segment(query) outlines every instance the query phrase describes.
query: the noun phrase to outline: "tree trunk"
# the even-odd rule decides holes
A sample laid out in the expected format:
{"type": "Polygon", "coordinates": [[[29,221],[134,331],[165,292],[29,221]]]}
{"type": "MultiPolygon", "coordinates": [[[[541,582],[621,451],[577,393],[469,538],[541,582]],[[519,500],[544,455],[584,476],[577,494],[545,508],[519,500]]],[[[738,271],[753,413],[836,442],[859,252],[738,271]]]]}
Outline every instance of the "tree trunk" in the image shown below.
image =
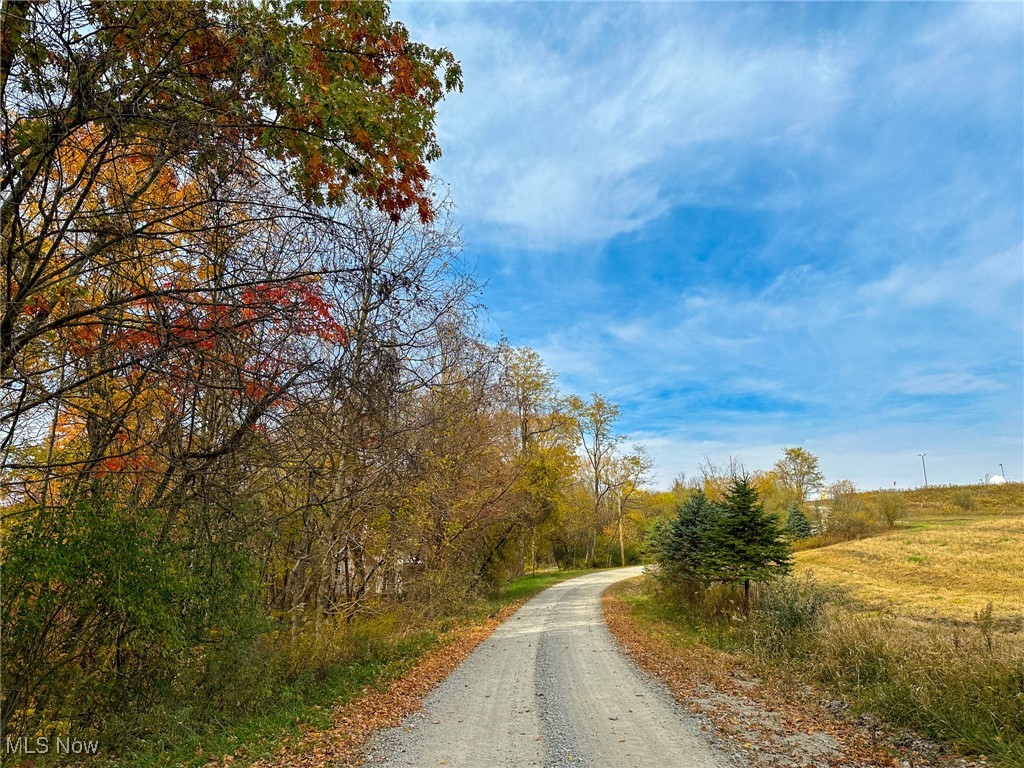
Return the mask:
{"type": "Polygon", "coordinates": [[[622,519],[621,496],[617,496],[618,518],[618,531],[620,551],[620,563],[623,567],[626,565],[624,551],[624,537],[622,519]]]}

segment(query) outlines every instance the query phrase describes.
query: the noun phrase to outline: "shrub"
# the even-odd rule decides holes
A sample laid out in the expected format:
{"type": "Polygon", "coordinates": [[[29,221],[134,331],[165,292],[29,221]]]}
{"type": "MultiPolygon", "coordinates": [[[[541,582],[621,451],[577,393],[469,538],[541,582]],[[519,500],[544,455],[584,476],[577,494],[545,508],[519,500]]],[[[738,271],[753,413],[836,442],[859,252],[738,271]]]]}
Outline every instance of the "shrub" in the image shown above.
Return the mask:
{"type": "Polygon", "coordinates": [[[148,510],[125,510],[97,500],[81,501],[67,508],[39,510],[34,517],[7,534],[3,542],[5,593],[3,604],[3,714],[8,734],[21,735],[55,722],[75,720],[76,728],[101,730],[127,712],[136,712],[174,699],[185,690],[206,690],[216,668],[249,666],[248,654],[262,625],[252,601],[256,575],[247,556],[235,546],[210,543],[197,533],[194,541],[166,541],[161,535],[162,517],[148,510]]]}
{"type": "Polygon", "coordinates": [[[894,526],[897,521],[906,517],[907,511],[906,501],[902,495],[889,493],[884,493],[876,501],[878,511],[880,512],[880,522],[884,521],[885,527],[890,528],[894,526]]]}
{"type": "Polygon", "coordinates": [[[902,499],[895,497],[887,497],[869,505],[850,481],[844,480],[833,484],[829,489],[830,502],[828,512],[823,521],[823,533],[830,540],[837,541],[861,538],[873,535],[889,529],[904,511],[902,499]]]}
{"type": "Polygon", "coordinates": [[[968,512],[975,508],[975,500],[974,495],[968,488],[959,488],[952,492],[950,499],[951,503],[962,511],[968,512]]]}
{"type": "Polygon", "coordinates": [[[759,593],[753,631],[757,641],[772,649],[778,650],[792,641],[795,635],[812,632],[818,628],[825,609],[836,593],[820,585],[808,574],[802,577],[778,579],[763,586],[759,593]]]}

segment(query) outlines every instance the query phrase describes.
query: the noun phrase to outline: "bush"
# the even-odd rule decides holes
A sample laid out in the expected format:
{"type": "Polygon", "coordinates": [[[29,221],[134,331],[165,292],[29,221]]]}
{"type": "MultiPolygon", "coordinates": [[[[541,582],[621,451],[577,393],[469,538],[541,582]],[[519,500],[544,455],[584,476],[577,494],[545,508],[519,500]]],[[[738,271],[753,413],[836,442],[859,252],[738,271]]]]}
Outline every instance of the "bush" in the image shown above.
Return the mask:
{"type": "Polygon", "coordinates": [[[902,495],[889,493],[884,493],[876,502],[877,508],[880,514],[880,522],[883,521],[886,528],[892,528],[898,520],[905,518],[907,513],[907,507],[905,499],[902,495]]]}
{"type": "Polygon", "coordinates": [[[162,517],[147,510],[118,509],[99,501],[82,501],[69,508],[41,510],[6,535],[3,544],[5,598],[3,602],[3,712],[7,733],[15,737],[71,721],[78,730],[97,732],[120,726],[143,710],[169,703],[184,693],[206,696],[206,702],[221,695],[221,679],[227,670],[251,670],[254,639],[266,626],[252,599],[256,576],[249,560],[237,547],[213,543],[197,535],[194,541],[172,541],[161,536],[162,517]]]}
{"type": "Polygon", "coordinates": [[[902,499],[895,497],[887,497],[876,503],[868,504],[858,492],[852,482],[845,480],[833,484],[829,489],[830,501],[828,511],[823,520],[820,533],[831,542],[868,537],[890,529],[899,515],[903,514],[904,509],[902,499]]]}
{"type": "Polygon", "coordinates": [[[964,512],[968,512],[975,508],[975,501],[974,494],[968,489],[964,488],[959,488],[952,492],[950,500],[952,504],[964,512]]]}
{"type": "Polygon", "coordinates": [[[755,646],[761,646],[764,651],[777,652],[789,646],[803,646],[803,637],[819,628],[826,608],[836,595],[835,590],[828,590],[820,585],[809,574],[803,577],[778,579],[763,586],[759,593],[752,631],[755,646]]]}

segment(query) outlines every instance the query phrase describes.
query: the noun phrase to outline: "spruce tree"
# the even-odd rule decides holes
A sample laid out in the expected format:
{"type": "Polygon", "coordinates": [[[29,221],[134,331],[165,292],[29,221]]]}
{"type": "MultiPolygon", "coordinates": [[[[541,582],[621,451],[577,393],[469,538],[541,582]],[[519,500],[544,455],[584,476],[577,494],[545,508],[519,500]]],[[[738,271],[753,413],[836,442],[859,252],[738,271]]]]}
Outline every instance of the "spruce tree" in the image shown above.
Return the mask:
{"type": "Polygon", "coordinates": [[[706,533],[707,553],[704,564],[705,574],[717,581],[744,585],[744,606],[748,603],[750,583],[767,581],[773,576],[788,573],[792,564],[789,546],[782,536],[782,531],[777,521],[767,513],[748,477],[742,476],[731,481],[719,515],[714,518],[714,523],[706,533]]]}
{"type": "Polygon", "coordinates": [[[792,539],[796,540],[806,538],[811,536],[813,532],[806,516],[799,504],[794,503],[789,510],[785,527],[785,531],[792,539]]]}
{"type": "Polygon", "coordinates": [[[665,579],[672,581],[705,581],[708,573],[709,542],[708,535],[719,513],[717,505],[708,498],[703,491],[698,491],[677,504],[677,516],[668,523],[662,534],[657,558],[665,579]]]}

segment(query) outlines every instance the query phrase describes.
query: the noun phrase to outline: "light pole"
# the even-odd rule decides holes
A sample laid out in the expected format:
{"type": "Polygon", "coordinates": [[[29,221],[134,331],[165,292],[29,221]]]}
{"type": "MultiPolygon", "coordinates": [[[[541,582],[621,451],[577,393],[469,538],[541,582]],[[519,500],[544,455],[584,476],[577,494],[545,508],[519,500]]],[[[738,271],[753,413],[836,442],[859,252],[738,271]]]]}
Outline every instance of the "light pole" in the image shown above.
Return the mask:
{"type": "Polygon", "coordinates": [[[1000,469],[1000,475],[1005,478],[1005,471],[1004,471],[1002,463],[999,463],[1000,469]]]}
{"type": "Polygon", "coordinates": [[[926,453],[918,453],[922,460],[922,465],[924,476],[924,485],[926,489],[928,487],[927,474],[925,460],[926,453]]]}

